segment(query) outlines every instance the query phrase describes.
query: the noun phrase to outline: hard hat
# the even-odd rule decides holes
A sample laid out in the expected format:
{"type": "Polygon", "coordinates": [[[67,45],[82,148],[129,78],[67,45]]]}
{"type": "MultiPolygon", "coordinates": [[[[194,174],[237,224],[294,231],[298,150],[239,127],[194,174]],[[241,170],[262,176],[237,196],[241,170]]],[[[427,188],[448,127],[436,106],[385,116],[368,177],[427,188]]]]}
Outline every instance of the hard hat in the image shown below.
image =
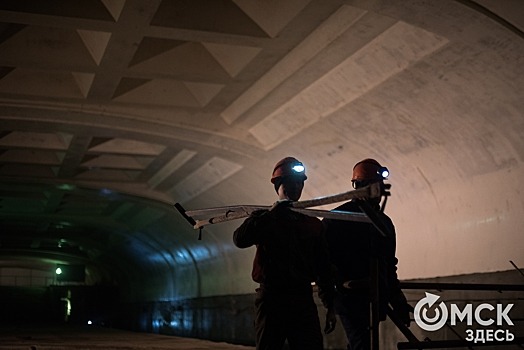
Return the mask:
{"type": "Polygon", "coordinates": [[[275,185],[279,179],[284,177],[291,176],[300,178],[305,181],[308,178],[305,174],[305,167],[300,161],[293,157],[286,157],[276,163],[272,174],[271,181],[275,185]]]}
{"type": "Polygon", "coordinates": [[[377,161],[375,159],[367,158],[355,164],[353,168],[352,181],[360,181],[375,182],[384,180],[389,174],[388,169],[384,167],[377,161]]]}

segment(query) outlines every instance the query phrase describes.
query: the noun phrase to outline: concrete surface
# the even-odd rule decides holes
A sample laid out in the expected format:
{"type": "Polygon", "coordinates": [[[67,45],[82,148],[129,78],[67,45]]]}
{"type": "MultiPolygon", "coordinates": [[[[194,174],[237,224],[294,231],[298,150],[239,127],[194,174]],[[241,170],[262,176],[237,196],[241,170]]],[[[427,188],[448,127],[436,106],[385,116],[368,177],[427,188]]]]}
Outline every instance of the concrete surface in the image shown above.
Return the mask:
{"type": "Polygon", "coordinates": [[[107,350],[118,349],[133,350],[152,349],[156,350],[167,349],[182,349],[203,350],[207,349],[226,350],[242,350],[255,349],[253,347],[188,338],[125,331],[107,328],[83,326],[2,326],[0,330],[0,349],[5,350],[51,350],[74,349],[102,349],[107,350]]]}

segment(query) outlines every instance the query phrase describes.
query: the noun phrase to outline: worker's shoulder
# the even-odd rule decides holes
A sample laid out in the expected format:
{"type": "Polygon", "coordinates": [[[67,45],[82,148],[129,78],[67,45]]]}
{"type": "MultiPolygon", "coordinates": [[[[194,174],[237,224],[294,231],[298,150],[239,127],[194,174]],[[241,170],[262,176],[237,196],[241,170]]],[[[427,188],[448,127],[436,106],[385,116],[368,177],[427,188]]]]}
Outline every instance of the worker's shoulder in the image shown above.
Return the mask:
{"type": "Polygon", "coordinates": [[[333,210],[342,211],[357,212],[361,212],[361,210],[357,202],[355,201],[349,201],[345,203],[344,203],[333,209],[333,210]]]}
{"type": "Polygon", "coordinates": [[[303,224],[309,228],[310,230],[315,231],[321,232],[322,230],[322,222],[319,218],[300,214],[302,224],[303,224]]]}
{"type": "Polygon", "coordinates": [[[302,220],[306,221],[310,223],[321,223],[321,220],[318,218],[313,216],[303,215],[305,214],[300,214],[302,220]]]}
{"type": "Polygon", "coordinates": [[[259,217],[269,213],[269,210],[267,209],[258,209],[251,212],[250,216],[253,217],[259,217]]]}

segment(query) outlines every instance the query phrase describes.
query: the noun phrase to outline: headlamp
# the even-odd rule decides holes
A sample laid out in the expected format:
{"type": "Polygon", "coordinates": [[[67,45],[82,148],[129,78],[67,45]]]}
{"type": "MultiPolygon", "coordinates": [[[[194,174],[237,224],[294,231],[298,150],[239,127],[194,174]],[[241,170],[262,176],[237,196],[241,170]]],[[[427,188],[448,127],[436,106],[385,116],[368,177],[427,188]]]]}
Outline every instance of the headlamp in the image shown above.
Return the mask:
{"type": "Polygon", "coordinates": [[[298,163],[293,166],[292,165],[292,170],[298,173],[301,173],[305,171],[305,168],[303,164],[299,163],[298,163]]]}
{"type": "Polygon", "coordinates": [[[386,179],[388,178],[390,174],[389,170],[385,167],[381,167],[377,172],[382,179],[386,179]]]}

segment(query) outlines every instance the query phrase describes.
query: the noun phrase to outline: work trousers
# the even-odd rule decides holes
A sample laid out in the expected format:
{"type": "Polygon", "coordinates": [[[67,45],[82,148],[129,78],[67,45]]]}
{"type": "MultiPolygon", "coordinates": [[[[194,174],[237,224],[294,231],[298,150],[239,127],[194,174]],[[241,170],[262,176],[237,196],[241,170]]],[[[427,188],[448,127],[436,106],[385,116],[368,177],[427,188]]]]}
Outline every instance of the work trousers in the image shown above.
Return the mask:
{"type": "Polygon", "coordinates": [[[369,350],[371,346],[370,343],[370,302],[368,293],[360,290],[355,292],[351,291],[343,294],[339,292],[336,294],[335,301],[335,311],[339,317],[346,334],[346,336],[348,341],[347,350],[369,350]]]}
{"type": "Polygon", "coordinates": [[[284,345],[287,338],[290,350],[323,350],[323,340],[317,308],[311,292],[301,293],[297,294],[276,292],[270,293],[260,289],[259,288],[255,302],[255,316],[256,350],[280,350],[284,345]]]}

